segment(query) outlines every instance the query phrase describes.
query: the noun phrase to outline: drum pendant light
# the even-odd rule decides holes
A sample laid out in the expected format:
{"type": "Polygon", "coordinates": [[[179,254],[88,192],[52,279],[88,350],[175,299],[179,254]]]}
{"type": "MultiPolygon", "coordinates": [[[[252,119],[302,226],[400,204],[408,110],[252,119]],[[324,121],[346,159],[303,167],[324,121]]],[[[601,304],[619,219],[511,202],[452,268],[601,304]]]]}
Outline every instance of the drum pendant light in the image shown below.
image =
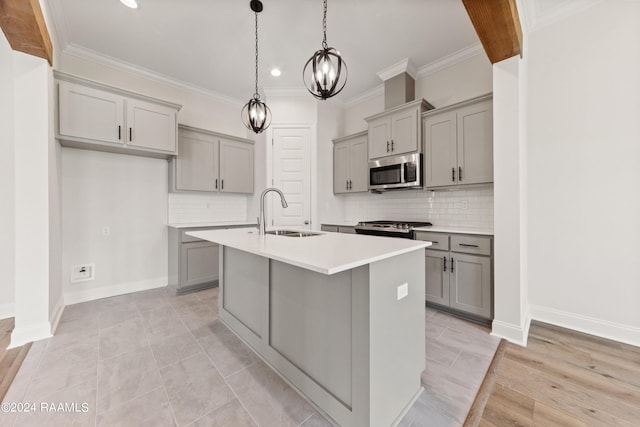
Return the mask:
{"type": "Polygon", "coordinates": [[[258,134],[268,128],[271,122],[271,113],[266,103],[261,100],[258,91],[258,13],[263,10],[262,2],[258,0],[253,0],[249,2],[251,10],[255,12],[255,92],[253,96],[243,108],[241,114],[242,120],[245,126],[250,130],[258,134]]]}
{"type": "Polygon", "coordinates": [[[339,93],[345,86],[347,79],[347,67],[339,52],[334,48],[328,46],[326,34],[327,30],[326,20],[327,18],[327,0],[324,0],[323,35],[322,49],[315,52],[305,65],[303,72],[303,77],[307,90],[315,97],[322,100],[332,97],[339,93]]]}

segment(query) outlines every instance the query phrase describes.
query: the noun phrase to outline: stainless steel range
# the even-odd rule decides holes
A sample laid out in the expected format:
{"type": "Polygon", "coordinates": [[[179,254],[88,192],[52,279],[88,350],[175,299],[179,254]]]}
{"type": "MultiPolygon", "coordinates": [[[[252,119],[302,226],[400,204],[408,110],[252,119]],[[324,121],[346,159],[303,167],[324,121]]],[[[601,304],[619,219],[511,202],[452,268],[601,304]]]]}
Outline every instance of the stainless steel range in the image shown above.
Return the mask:
{"type": "Polygon", "coordinates": [[[356,233],[370,235],[394,237],[408,238],[410,239],[414,238],[414,229],[417,228],[433,226],[430,222],[391,221],[387,220],[382,221],[369,221],[359,222],[355,227],[356,233]]]}

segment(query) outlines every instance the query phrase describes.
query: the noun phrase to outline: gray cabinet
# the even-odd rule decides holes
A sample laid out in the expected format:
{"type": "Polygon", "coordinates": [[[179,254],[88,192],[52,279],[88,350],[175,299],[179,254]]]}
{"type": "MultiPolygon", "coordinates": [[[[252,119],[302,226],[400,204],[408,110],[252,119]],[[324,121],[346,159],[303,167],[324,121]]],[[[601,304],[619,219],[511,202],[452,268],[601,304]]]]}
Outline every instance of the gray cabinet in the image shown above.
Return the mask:
{"type": "Polygon", "coordinates": [[[321,227],[321,231],[333,232],[337,232],[351,234],[356,234],[355,227],[356,226],[336,225],[326,224],[322,224],[321,227]]]}
{"type": "Polygon", "coordinates": [[[421,151],[421,135],[420,116],[422,112],[434,108],[429,103],[422,99],[419,99],[365,119],[368,123],[368,150],[370,159],[421,151]]]}
{"type": "Polygon", "coordinates": [[[472,316],[487,319],[493,319],[493,288],[492,265],[492,240],[491,236],[453,234],[429,232],[416,232],[416,239],[431,241],[433,245],[425,250],[426,272],[425,286],[427,302],[452,309],[472,316]]]}
{"type": "Polygon", "coordinates": [[[187,126],[179,125],[179,155],[171,161],[169,169],[170,191],[175,192],[187,191],[243,193],[252,194],[254,190],[254,146],[252,141],[187,126]]]}
{"type": "Polygon", "coordinates": [[[211,287],[217,286],[219,278],[219,245],[215,243],[198,239],[187,235],[188,231],[200,231],[229,228],[250,227],[249,225],[197,227],[178,228],[169,226],[168,269],[169,286],[178,294],[182,294],[211,287]]]}
{"type": "Polygon", "coordinates": [[[168,158],[177,154],[177,137],[176,133],[178,105],[146,97],[61,73],[55,73],[58,99],[56,136],[64,146],[133,155],[161,158],[168,158]]]}
{"type": "Polygon", "coordinates": [[[339,194],[355,192],[364,192],[368,191],[368,180],[367,131],[334,140],[334,169],[333,182],[334,194],[339,194]]]}
{"type": "Polygon", "coordinates": [[[492,99],[491,94],[445,108],[428,112],[423,114],[422,122],[424,145],[424,182],[425,188],[447,187],[461,185],[487,183],[493,182],[493,126],[492,99]]]}

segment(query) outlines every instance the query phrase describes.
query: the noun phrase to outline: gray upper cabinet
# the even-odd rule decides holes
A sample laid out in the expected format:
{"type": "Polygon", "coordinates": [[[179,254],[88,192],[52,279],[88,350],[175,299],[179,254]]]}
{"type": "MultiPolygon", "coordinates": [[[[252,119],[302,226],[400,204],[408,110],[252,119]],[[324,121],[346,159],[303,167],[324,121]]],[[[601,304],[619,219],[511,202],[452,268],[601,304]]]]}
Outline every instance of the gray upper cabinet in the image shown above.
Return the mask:
{"type": "Polygon", "coordinates": [[[161,158],[168,158],[177,154],[177,140],[176,129],[178,105],[146,97],[61,73],[56,73],[58,99],[56,136],[64,146],[133,155],[161,158]]]}
{"type": "Polygon", "coordinates": [[[493,126],[492,99],[491,94],[442,109],[423,114],[424,161],[425,165],[424,172],[425,188],[445,187],[470,184],[493,183],[493,126]]]}
{"type": "Polygon", "coordinates": [[[334,193],[338,194],[356,192],[364,192],[368,191],[368,162],[367,151],[368,147],[367,138],[367,131],[334,140],[334,193]]]}
{"type": "Polygon", "coordinates": [[[254,146],[252,142],[244,142],[221,138],[220,143],[220,190],[224,192],[241,193],[248,193],[250,194],[254,192],[254,146]]]}
{"type": "Polygon", "coordinates": [[[434,108],[422,98],[365,119],[368,123],[369,153],[369,158],[372,159],[394,155],[417,152],[421,152],[421,137],[420,116],[422,112],[434,108]]]}
{"type": "Polygon", "coordinates": [[[187,126],[179,125],[179,156],[171,160],[169,171],[170,189],[173,192],[191,191],[206,192],[254,193],[254,146],[252,141],[187,126]]]}

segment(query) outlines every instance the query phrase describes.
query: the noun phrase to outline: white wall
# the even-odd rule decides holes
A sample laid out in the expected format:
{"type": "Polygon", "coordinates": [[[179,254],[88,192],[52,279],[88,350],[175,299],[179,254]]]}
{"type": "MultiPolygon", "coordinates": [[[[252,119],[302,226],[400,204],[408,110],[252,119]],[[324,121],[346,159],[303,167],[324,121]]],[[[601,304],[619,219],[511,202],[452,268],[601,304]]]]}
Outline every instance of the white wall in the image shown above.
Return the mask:
{"type": "Polygon", "coordinates": [[[344,110],[344,135],[341,136],[354,134],[368,129],[367,123],[363,118],[371,116],[384,111],[384,98],[382,90],[376,90],[370,95],[359,101],[347,103],[344,110]]]}
{"type": "Polygon", "coordinates": [[[640,3],[621,0],[608,0],[580,13],[529,34],[528,175],[529,292],[532,317],[586,332],[640,345],[640,167],[640,101],[640,3]]]}
{"type": "Polygon", "coordinates": [[[66,304],[149,288],[167,285],[167,161],[69,148],[62,148],[62,203],[63,247],[62,270],[66,304]],[[95,262],[95,281],[70,283],[71,266],[95,262]],[[103,227],[109,227],[108,235],[103,234],[103,227]]]}
{"type": "Polygon", "coordinates": [[[0,269],[3,278],[0,282],[0,318],[14,317],[15,284],[14,267],[14,189],[15,185],[14,170],[14,122],[13,53],[5,37],[4,33],[0,32],[0,95],[0,127],[2,131],[0,142],[3,154],[0,158],[0,203],[0,258],[0,269]]]}

